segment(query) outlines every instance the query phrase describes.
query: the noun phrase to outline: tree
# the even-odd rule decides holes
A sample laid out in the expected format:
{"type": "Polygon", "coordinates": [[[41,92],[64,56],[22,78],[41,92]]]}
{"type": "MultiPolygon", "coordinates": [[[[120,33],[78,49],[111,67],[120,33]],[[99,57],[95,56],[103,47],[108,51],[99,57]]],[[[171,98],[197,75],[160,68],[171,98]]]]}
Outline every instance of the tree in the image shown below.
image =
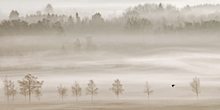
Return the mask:
{"type": "Polygon", "coordinates": [[[34,76],[31,74],[27,74],[23,79],[18,81],[20,87],[20,91],[22,92],[20,92],[23,96],[24,94],[26,98],[27,94],[29,98],[29,103],[31,103],[31,99],[32,93],[34,93],[36,90],[41,88],[43,84],[43,81],[38,81],[38,77],[34,76]]]}
{"type": "Polygon", "coordinates": [[[112,85],[112,88],[111,89],[117,97],[118,98],[119,98],[119,94],[120,96],[123,92],[124,91],[123,86],[120,81],[119,79],[116,79],[112,85]]]}
{"type": "Polygon", "coordinates": [[[193,92],[196,94],[197,98],[198,98],[200,93],[201,93],[200,83],[200,79],[196,77],[194,78],[193,79],[193,80],[190,84],[191,87],[193,92]]]}
{"type": "Polygon", "coordinates": [[[19,19],[19,15],[18,11],[14,10],[12,10],[9,15],[9,19],[11,20],[15,20],[19,19]]]}
{"type": "Polygon", "coordinates": [[[7,78],[6,76],[3,82],[4,86],[4,93],[7,99],[7,103],[9,103],[10,99],[11,96],[13,101],[14,101],[14,98],[17,92],[16,88],[15,90],[15,85],[13,81],[7,79],[7,78]]]}
{"type": "Polygon", "coordinates": [[[76,23],[79,24],[81,23],[81,19],[77,11],[75,15],[76,19],[76,23]]]}
{"type": "Polygon", "coordinates": [[[10,81],[12,82],[10,90],[10,93],[12,97],[12,101],[14,101],[14,98],[17,93],[17,90],[16,90],[14,82],[10,81]]]}
{"type": "Polygon", "coordinates": [[[35,93],[35,95],[38,99],[40,102],[40,96],[41,98],[42,94],[41,88],[37,88],[39,89],[36,89],[34,93],[35,93]]]}
{"type": "Polygon", "coordinates": [[[92,19],[91,20],[92,24],[94,24],[96,26],[104,23],[104,19],[102,17],[101,13],[94,13],[96,14],[92,15],[92,19]]]}
{"type": "Polygon", "coordinates": [[[19,93],[25,97],[25,102],[28,94],[28,92],[26,88],[20,88],[20,92],[19,93]]]}
{"type": "Polygon", "coordinates": [[[93,96],[97,94],[98,94],[98,89],[95,84],[93,80],[90,80],[88,84],[88,87],[86,89],[86,93],[87,95],[91,95],[91,102],[93,102],[93,96]]]}
{"type": "Polygon", "coordinates": [[[60,86],[57,87],[59,97],[60,96],[63,102],[64,95],[65,97],[67,94],[67,88],[62,86],[60,83],[60,86]]]}
{"type": "Polygon", "coordinates": [[[72,94],[76,97],[76,101],[78,101],[78,97],[81,96],[81,92],[82,90],[78,82],[75,82],[75,84],[73,84],[72,89],[72,94]]]}
{"type": "Polygon", "coordinates": [[[153,92],[153,91],[149,85],[148,81],[147,80],[144,93],[146,93],[148,98],[149,101],[150,96],[153,92]]]}
{"type": "Polygon", "coordinates": [[[51,4],[47,4],[47,7],[46,5],[45,10],[46,14],[50,14],[54,12],[54,10],[51,4]]]}
{"type": "Polygon", "coordinates": [[[71,16],[69,16],[67,22],[70,27],[73,26],[74,22],[73,17],[71,16]]]}

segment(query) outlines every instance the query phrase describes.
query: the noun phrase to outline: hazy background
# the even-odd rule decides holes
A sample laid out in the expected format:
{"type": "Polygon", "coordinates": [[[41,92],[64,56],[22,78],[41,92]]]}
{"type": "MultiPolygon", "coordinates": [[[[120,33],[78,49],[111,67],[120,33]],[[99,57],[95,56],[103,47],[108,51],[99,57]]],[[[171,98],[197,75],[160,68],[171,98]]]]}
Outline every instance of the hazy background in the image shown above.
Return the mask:
{"type": "Polygon", "coordinates": [[[15,9],[19,11],[21,15],[24,15],[28,13],[32,13],[43,9],[47,3],[51,3],[57,10],[60,10],[60,13],[66,13],[64,14],[70,13],[73,9],[76,11],[80,12],[81,16],[89,16],[97,11],[103,13],[103,17],[108,18],[117,15],[121,14],[126,8],[140,4],[149,3],[153,3],[160,4],[158,3],[169,4],[174,5],[180,8],[181,8],[187,5],[194,6],[192,5],[207,4],[216,4],[220,3],[220,1],[218,0],[36,0],[0,0],[0,19],[8,17],[9,12],[14,9],[15,9]],[[67,10],[72,10],[70,11],[65,11],[67,10]]]}

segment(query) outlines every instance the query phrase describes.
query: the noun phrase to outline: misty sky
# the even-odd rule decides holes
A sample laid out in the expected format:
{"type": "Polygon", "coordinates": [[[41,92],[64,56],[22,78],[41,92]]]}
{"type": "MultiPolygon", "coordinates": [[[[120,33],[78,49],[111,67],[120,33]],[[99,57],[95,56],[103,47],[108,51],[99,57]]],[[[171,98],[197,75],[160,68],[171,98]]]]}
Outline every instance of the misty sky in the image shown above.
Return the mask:
{"type": "Polygon", "coordinates": [[[69,10],[73,9],[76,11],[80,11],[88,16],[90,16],[92,12],[93,13],[98,11],[104,13],[105,18],[106,17],[119,14],[125,9],[130,6],[133,6],[138,4],[151,3],[160,3],[171,4],[175,5],[179,7],[182,7],[189,4],[190,5],[195,5],[208,3],[211,4],[216,4],[220,3],[220,0],[0,0],[0,18],[5,17],[3,18],[7,17],[10,10],[14,9],[18,10],[21,14],[21,15],[25,15],[27,13],[32,13],[38,11],[36,10],[41,10],[44,8],[46,4],[51,3],[54,7],[54,8],[62,10],[65,9],[69,9],[69,10]]]}

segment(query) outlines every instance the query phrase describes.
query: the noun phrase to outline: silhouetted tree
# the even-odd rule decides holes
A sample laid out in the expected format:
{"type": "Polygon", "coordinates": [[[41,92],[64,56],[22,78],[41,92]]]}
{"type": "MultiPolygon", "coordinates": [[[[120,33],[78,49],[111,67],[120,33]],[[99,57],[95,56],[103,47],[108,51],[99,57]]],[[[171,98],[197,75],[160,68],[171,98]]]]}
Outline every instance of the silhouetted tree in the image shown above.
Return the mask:
{"type": "Polygon", "coordinates": [[[15,20],[19,19],[19,15],[18,11],[14,10],[12,10],[9,15],[9,19],[11,20],[15,20]]]}
{"type": "Polygon", "coordinates": [[[76,101],[78,101],[78,97],[81,96],[82,89],[81,88],[78,82],[74,82],[76,83],[72,86],[72,93],[74,97],[75,95],[76,101]]]}
{"type": "Polygon", "coordinates": [[[67,22],[69,26],[73,26],[74,22],[73,18],[74,17],[70,16],[69,15],[68,20],[67,22]]]}
{"type": "Polygon", "coordinates": [[[150,86],[147,80],[145,87],[145,89],[144,93],[146,93],[148,98],[149,101],[150,96],[153,92],[153,91],[150,86]]]}
{"type": "Polygon", "coordinates": [[[201,94],[200,80],[200,79],[196,77],[194,78],[193,79],[193,80],[190,84],[191,87],[193,92],[196,94],[196,95],[198,99],[200,92],[201,94]]]}
{"type": "Polygon", "coordinates": [[[111,89],[117,97],[118,99],[119,97],[123,92],[124,91],[123,86],[120,81],[119,79],[116,79],[112,85],[112,88],[111,89]]]}
{"type": "Polygon", "coordinates": [[[27,94],[29,97],[29,103],[31,103],[31,99],[32,93],[34,93],[36,90],[41,88],[43,84],[43,81],[38,81],[38,77],[34,76],[31,74],[27,74],[23,79],[18,81],[22,95],[25,95],[25,98],[27,94]]]}
{"type": "Polygon", "coordinates": [[[64,96],[68,95],[67,94],[67,88],[62,86],[60,83],[60,86],[57,87],[58,94],[61,98],[63,102],[64,96]]]}
{"type": "Polygon", "coordinates": [[[159,9],[163,9],[163,7],[162,3],[159,3],[159,9]]]}
{"type": "Polygon", "coordinates": [[[54,12],[54,10],[51,4],[47,4],[46,8],[45,9],[46,14],[50,14],[54,12]]]}
{"type": "Polygon", "coordinates": [[[98,89],[95,84],[93,80],[90,80],[86,89],[86,93],[87,95],[91,95],[91,102],[93,102],[93,96],[97,94],[98,94],[98,89]]]}
{"type": "Polygon", "coordinates": [[[92,24],[94,24],[96,26],[104,23],[104,19],[102,18],[101,13],[94,13],[96,14],[92,15],[92,21],[91,19],[92,24]]]}
{"type": "Polygon", "coordinates": [[[76,18],[76,23],[79,24],[81,23],[81,19],[77,11],[75,16],[76,18]]]}

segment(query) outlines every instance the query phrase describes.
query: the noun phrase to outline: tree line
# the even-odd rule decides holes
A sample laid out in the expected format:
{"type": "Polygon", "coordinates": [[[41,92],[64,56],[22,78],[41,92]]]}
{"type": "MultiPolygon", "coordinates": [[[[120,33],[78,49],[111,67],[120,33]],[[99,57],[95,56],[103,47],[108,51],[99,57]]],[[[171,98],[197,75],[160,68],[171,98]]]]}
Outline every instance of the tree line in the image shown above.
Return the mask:
{"type": "MultiPolygon", "coordinates": [[[[38,79],[38,77],[31,74],[26,74],[22,80],[18,80],[19,87],[18,91],[15,86],[15,82],[11,80],[6,77],[5,78],[3,81],[4,89],[4,94],[7,100],[7,103],[13,102],[16,95],[19,94],[25,97],[25,102],[28,97],[28,102],[31,103],[32,97],[34,95],[40,100],[41,95],[42,97],[42,89],[44,82],[44,81],[38,79]]],[[[93,102],[94,98],[98,93],[99,90],[94,81],[95,80],[90,80],[88,83],[86,89],[85,87],[86,95],[89,95],[91,98],[91,102],[93,102]]],[[[112,83],[112,87],[110,89],[119,100],[120,95],[122,95],[125,90],[122,82],[118,79],[117,79],[112,83]]],[[[75,98],[76,103],[82,94],[82,90],[83,90],[79,83],[76,80],[75,83],[71,85],[70,91],[75,98]]],[[[200,93],[201,93],[200,79],[196,77],[195,77],[191,83],[190,84],[192,91],[196,96],[198,98],[200,93]]],[[[60,98],[63,101],[68,92],[68,88],[60,84],[61,85],[57,86],[57,94],[60,98]]],[[[148,101],[150,98],[150,96],[154,91],[151,87],[148,81],[146,81],[146,85],[145,85],[143,93],[146,94],[148,101]]]]}
{"type": "Polygon", "coordinates": [[[0,27],[0,35],[28,35],[32,34],[36,35],[40,34],[41,35],[50,34],[55,35],[64,34],[81,33],[88,32],[86,33],[105,32],[153,32],[186,31],[199,30],[197,31],[206,30],[210,31],[213,30],[215,31],[220,28],[220,14],[216,11],[220,6],[211,5],[191,6],[193,7],[187,6],[181,9],[176,8],[175,6],[162,4],[148,4],[140,5],[130,8],[124,11],[122,15],[114,17],[111,19],[104,19],[101,12],[97,12],[92,15],[88,17],[81,17],[79,12],[77,12],[71,15],[66,15],[56,14],[52,5],[48,4],[45,9],[47,11],[44,13],[37,11],[36,14],[32,14],[24,16],[20,16],[19,12],[15,10],[12,10],[9,15],[9,19],[1,20],[0,27]],[[213,8],[212,13],[203,13],[200,15],[196,15],[199,13],[192,13],[201,9],[205,9],[213,8]]]}

